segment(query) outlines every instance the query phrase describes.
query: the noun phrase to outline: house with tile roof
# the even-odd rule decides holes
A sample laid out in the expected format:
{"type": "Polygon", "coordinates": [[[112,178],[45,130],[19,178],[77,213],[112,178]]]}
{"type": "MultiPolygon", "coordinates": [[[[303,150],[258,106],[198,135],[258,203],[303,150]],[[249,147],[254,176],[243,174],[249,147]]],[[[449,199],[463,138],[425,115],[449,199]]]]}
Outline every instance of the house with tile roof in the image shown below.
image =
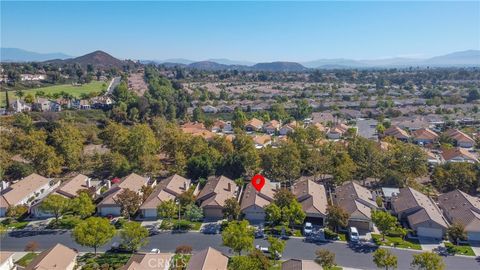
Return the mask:
{"type": "Polygon", "coordinates": [[[285,124],[280,128],[279,133],[279,134],[283,136],[287,135],[292,132],[294,132],[296,127],[298,126],[296,121],[292,121],[292,122],[285,124]]]}
{"type": "Polygon", "coordinates": [[[225,255],[219,251],[211,247],[205,249],[192,255],[189,261],[188,265],[187,270],[228,270],[228,262],[229,258],[225,255]]]}
{"type": "Polygon", "coordinates": [[[122,210],[120,204],[117,203],[116,198],[122,192],[127,189],[136,192],[140,194],[142,187],[148,184],[150,178],[141,176],[133,173],[126,177],[120,182],[112,186],[104,195],[103,199],[97,206],[98,213],[102,216],[120,216],[122,212],[120,211],[122,210]]]}
{"type": "Polygon", "coordinates": [[[428,128],[423,128],[412,131],[412,137],[414,142],[418,144],[425,145],[434,143],[438,138],[439,137],[437,133],[428,128]]]}
{"type": "Polygon", "coordinates": [[[398,140],[407,142],[410,138],[410,136],[407,131],[404,130],[397,126],[391,126],[391,127],[385,130],[384,132],[384,136],[388,137],[388,136],[396,138],[398,140]]]}
{"type": "Polygon", "coordinates": [[[59,184],[59,182],[55,182],[51,179],[46,178],[34,173],[14,183],[2,190],[0,197],[0,217],[5,216],[7,211],[9,207],[13,207],[19,205],[25,205],[29,206],[39,200],[43,198],[52,192],[59,184]]]}
{"type": "Polygon", "coordinates": [[[273,134],[279,130],[281,125],[279,121],[275,120],[270,120],[272,121],[267,122],[263,125],[263,129],[265,133],[269,134],[273,134]]]}
{"type": "Polygon", "coordinates": [[[292,187],[292,193],[296,196],[297,200],[302,206],[303,211],[306,213],[306,221],[311,222],[314,224],[324,225],[326,219],[327,213],[328,202],[326,190],[324,185],[316,183],[313,181],[308,179],[304,179],[295,183],[292,187]]]}
{"type": "Polygon", "coordinates": [[[336,188],[334,198],[334,203],[345,210],[349,215],[348,226],[355,227],[360,230],[365,230],[369,231],[373,229],[373,223],[371,219],[371,211],[377,209],[377,205],[372,192],[353,181],[345,182],[342,186],[336,188]]]}
{"type": "Polygon", "coordinates": [[[331,128],[330,128],[327,134],[327,137],[330,139],[339,139],[348,131],[349,127],[346,125],[342,123],[338,123],[331,128]]]}
{"type": "Polygon", "coordinates": [[[191,180],[183,177],[179,175],[175,174],[163,180],[157,185],[155,189],[152,193],[145,201],[140,207],[140,211],[143,218],[157,218],[157,208],[162,202],[170,200],[176,200],[181,194],[189,190],[191,184],[191,180]]]}
{"type": "Polygon", "coordinates": [[[237,198],[239,188],[234,181],[224,176],[211,176],[205,185],[200,192],[197,197],[197,202],[203,210],[205,219],[216,220],[223,218],[223,213],[222,211],[226,200],[232,198],[237,198]]]}
{"type": "Polygon", "coordinates": [[[42,252],[31,261],[25,268],[25,270],[62,270],[74,270],[75,268],[76,260],[78,252],[70,248],[58,243],[54,246],[42,252]]]}
{"type": "MultiPolygon", "coordinates": [[[[79,174],[74,177],[64,182],[57,187],[52,193],[53,194],[59,195],[68,199],[73,199],[78,196],[78,193],[83,190],[83,191],[95,189],[91,184],[91,178],[82,174],[79,174]]],[[[53,213],[48,213],[41,210],[41,205],[45,196],[43,199],[38,201],[31,207],[30,212],[33,216],[38,218],[53,217],[53,213]]]]}
{"type": "Polygon", "coordinates": [[[245,123],[245,130],[249,132],[262,130],[263,125],[263,121],[260,120],[256,118],[253,118],[249,120],[245,123]]]}
{"type": "Polygon", "coordinates": [[[448,227],[448,223],[443,216],[442,213],[433,200],[424,194],[410,187],[400,189],[400,193],[392,200],[392,211],[398,217],[401,222],[406,222],[412,230],[414,230],[419,237],[424,237],[440,239],[444,236],[448,227]]]}
{"type": "Polygon", "coordinates": [[[254,188],[252,184],[247,184],[242,194],[242,197],[240,205],[241,211],[244,215],[244,218],[248,220],[253,223],[265,222],[265,207],[274,201],[274,195],[277,189],[277,185],[274,184],[267,179],[265,179],[265,184],[263,188],[259,191],[254,188]]]}
{"type": "Polygon", "coordinates": [[[256,149],[260,149],[265,147],[271,144],[272,142],[272,138],[271,136],[267,134],[262,134],[264,135],[256,135],[252,137],[256,149]]]}
{"type": "Polygon", "coordinates": [[[447,219],[451,223],[457,223],[463,225],[466,232],[468,241],[480,241],[480,198],[468,194],[457,189],[447,193],[442,194],[438,196],[438,204],[447,219]]]}
{"type": "Polygon", "coordinates": [[[475,143],[475,140],[463,132],[457,129],[450,129],[445,132],[444,135],[448,136],[450,138],[455,142],[456,146],[463,148],[470,148],[474,147],[475,143]]]}
{"type": "Polygon", "coordinates": [[[449,149],[444,149],[441,155],[444,161],[447,162],[460,162],[477,163],[479,162],[478,158],[475,155],[464,148],[453,148],[449,149]]]}
{"type": "Polygon", "coordinates": [[[169,270],[172,265],[173,261],[172,261],[175,254],[171,253],[137,253],[133,254],[124,266],[119,269],[122,270],[169,270]]]}

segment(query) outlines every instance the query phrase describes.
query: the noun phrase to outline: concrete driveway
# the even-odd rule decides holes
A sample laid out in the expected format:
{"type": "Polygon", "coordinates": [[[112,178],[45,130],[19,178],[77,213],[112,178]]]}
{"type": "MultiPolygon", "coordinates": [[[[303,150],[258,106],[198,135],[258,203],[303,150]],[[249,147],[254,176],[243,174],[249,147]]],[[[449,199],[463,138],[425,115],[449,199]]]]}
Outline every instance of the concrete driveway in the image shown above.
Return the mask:
{"type": "Polygon", "coordinates": [[[419,237],[418,239],[421,246],[422,250],[427,251],[432,251],[440,246],[444,247],[444,245],[442,241],[440,239],[428,238],[419,237]]]}

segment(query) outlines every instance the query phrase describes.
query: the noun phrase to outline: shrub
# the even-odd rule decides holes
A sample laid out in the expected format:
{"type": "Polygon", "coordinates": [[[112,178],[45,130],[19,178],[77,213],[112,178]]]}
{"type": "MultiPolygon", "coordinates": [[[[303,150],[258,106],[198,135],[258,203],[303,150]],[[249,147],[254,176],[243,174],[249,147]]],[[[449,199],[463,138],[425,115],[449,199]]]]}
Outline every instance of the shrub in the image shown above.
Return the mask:
{"type": "Polygon", "coordinates": [[[192,224],[189,221],[185,220],[179,220],[179,222],[178,220],[174,226],[176,227],[173,229],[184,230],[190,230],[192,228],[192,224]]]}
{"type": "Polygon", "coordinates": [[[183,245],[176,247],[175,253],[178,254],[191,254],[192,250],[192,246],[186,245],[183,245]]]}
{"type": "Polygon", "coordinates": [[[335,232],[328,228],[325,228],[324,232],[326,240],[327,239],[337,239],[338,237],[338,233],[335,232]]]}
{"type": "Polygon", "coordinates": [[[165,230],[171,230],[173,227],[173,222],[172,222],[168,220],[163,220],[159,227],[160,229],[165,230]]]}

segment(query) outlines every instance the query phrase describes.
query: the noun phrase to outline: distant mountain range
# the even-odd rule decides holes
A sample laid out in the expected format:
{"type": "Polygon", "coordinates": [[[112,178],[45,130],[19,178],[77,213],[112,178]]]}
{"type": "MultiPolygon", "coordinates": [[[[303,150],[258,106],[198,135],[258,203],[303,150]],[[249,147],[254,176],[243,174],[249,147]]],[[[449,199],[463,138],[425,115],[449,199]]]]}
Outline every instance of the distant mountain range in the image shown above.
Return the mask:
{"type": "Polygon", "coordinates": [[[62,53],[40,53],[28,51],[22,49],[14,48],[0,48],[0,58],[1,62],[38,62],[50,60],[55,59],[65,59],[73,57],[62,53]]]}
{"type": "MultiPolygon", "coordinates": [[[[330,59],[323,59],[312,61],[298,63],[281,61],[264,63],[255,63],[244,61],[240,61],[225,59],[211,59],[204,61],[194,61],[186,59],[169,59],[161,61],[151,60],[142,60],[141,63],[146,64],[159,64],[171,67],[176,66],[202,70],[229,70],[252,71],[273,71],[296,72],[314,68],[325,69],[360,68],[381,68],[404,67],[474,67],[472,66],[480,67],[480,50],[468,50],[430,58],[426,59],[402,58],[392,58],[372,60],[330,59]]],[[[73,58],[67,55],[61,53],[41,54],[13,48],[1,48],[1,62],[45,62],[62,64],[77,63],[84,66],[90,64],[101,67],[116,67],[120,68],[126,65],[131,65],[136,64],[132,61],[128,60],[120,60],[102,51],[96,51],[79,57],[73,58]]]]}
{"type": "Polygon", "coordinates": [[[239,61],[234,61],[226,59],[214,59],[196,62],[188,59],[170,59],[163,61],[148,61],[151,63],[156,63],[171,67],[178,66],[204,70],[234,70],[232,69],[242,70],[287,71],[302,71],[313,68],[324,69],[370,68],[419,67],[480,67],[480,50],[468,50],[466,51],[456,52],[449,54],[425,59],[405,58],[392,58],[369,60],[335,59],[321,59],[313,61],[303,62],[298,63],[294,62],[289,62],[251,63],[243,63],[239,61]]]}

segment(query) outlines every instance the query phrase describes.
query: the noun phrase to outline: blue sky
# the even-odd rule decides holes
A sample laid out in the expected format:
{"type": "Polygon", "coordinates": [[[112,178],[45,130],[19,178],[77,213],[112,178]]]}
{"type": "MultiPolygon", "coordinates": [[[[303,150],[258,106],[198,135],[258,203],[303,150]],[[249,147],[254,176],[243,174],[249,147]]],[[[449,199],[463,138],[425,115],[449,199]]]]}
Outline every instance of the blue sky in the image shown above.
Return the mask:
{"type": "Polygon", "coordinates": [[[480,49],[480,2],[256,2],[31,2],[1,1],[1,46],[20,48],[38,52],[61,52],[76,56],[99,49],[104,50],[119,58],[152,59],[184,58],[198,60],[213,58],[225,58],[250,61],[304,61],[328,58],[374,59],[392,57],[408,57],[423,58],[468,49],[480,49]]]}

